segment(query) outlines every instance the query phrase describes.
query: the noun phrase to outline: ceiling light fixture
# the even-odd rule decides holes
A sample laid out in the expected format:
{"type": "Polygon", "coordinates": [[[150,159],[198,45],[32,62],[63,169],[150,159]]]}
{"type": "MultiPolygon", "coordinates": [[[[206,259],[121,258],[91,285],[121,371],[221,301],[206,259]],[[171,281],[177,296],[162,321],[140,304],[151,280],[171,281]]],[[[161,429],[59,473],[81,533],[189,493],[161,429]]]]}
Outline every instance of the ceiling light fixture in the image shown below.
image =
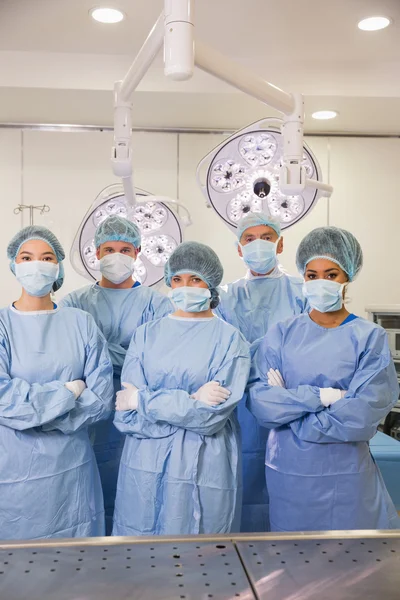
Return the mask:
{"type": "Polygon", "coordinates": [[[358,26],[359,29],[365,31],[375,31],[383,29],[389,26],[393,22],[390,18],[382,16],[372,16],[359,21],[358,26]]]}
{"type": "Polygon", "coordinates": [[[103,7],[97,7],[90,10],[89,12],[92,18],[97,21],[102,23],[111,24],[121,22],[125,17],[124,13],[118,9],[103,7]]]}
{"type": "Polygon", "coordinates": [[[320,111],[313,112],[311,117],[317,120],[327,120],[335,118],[338,116],[338,112],[331,110],[322,110],[320,111]]]}
{"type": "Polygon", "coordinates": [[[163,280],[164,266],[173,251],[183,240],[183,229],[191,223],[190,216],[186,208],[171,198],[151,195],[141,189],[136,189],[137,201],[134,207],[129,206],[125,198],[123,189],[120,184],[114,184],[102,190],[82,221],[74,240],[70,256],[72,265],[75,271],[87,279],[97,281],[101,276],[94,241],[96,228],[108,217],[116,215],[134,222],[139,227],[142,236],[141,251],[135,263],[134,278],[149,287],[158,283],[163,280]]]}
{"type": "MultiPolygon", "coordinates": [[[[283,154],[283,138],[280,127],[283,121],[271,118],[259,121],[234,134],[203,158],[197,169],[197,179],[209,206],[215,210],[231,230],[236,230],[238,221],[251,212],[266,212],[278,220],[283,229],[290,227],[303,218],[315,205],[321,194],[318,190],[307,185],[301,194],[285,195],[280,190],[279,175],[283,154]]],[[[303,163],[307,178],[322,181],[322,176],[320,166],[310,149],[304,143],[303,152],[303,163]]]]}

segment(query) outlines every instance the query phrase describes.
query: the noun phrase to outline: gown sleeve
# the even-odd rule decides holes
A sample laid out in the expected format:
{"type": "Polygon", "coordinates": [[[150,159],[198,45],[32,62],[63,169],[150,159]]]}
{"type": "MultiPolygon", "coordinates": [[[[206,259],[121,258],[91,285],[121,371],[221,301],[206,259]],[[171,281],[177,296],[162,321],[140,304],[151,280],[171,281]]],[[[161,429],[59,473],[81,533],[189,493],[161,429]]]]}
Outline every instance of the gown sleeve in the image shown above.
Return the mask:
{"type": "MultiPolygon", "coordinates": [[[[139,387],[138,404],[138,414],[153,423],[161,422],[203,435],[211,436],[223,429],[227,421],[237,405],[243,397],[248,377],[250,366],[249,348],[247,343],[238,331],[234,331],[229,347],[225,355],[220,357],[219,366],[214,370],[210,379],[219,382],[221,386],[227,388],[231,393],[227,401],[216,407],[211,407],[190,397],[186,390],[162,388],[151,390],[147,387],[139,387]]],[[[128,377],[132,348],[130,347],[124,367],[122,381],[129,381],[128,377]]],[[[193,352],[199,351],[194,347],[193,352]]]]}
{"type": "Polygon", "coordinates": [[[107,419],[111,415],[114,394],[113,381],[113,369],[105,338],[97,326],[92,316],[82,311],[80,324],[83,331],[87,332],[86,336],[85,363],[83,373],[83,379],[87,386],[79,398],[74,401],[74,407],[65,415],[56,419],[41,428],[45,431],[57,430],[67,434],[73,433],[98,421],[107,419]]]}
{"type": "MultiPolygon", "coordinates": [[[[150,421],[144,416],[137,411],[115,411],[114,424],[119,431],[125,434],[131,435],[139,439],[157,439],[167,437],[174,434],[179,428],[164,422],[157,422],[150,421]]],[[[137,347],[138,343],[137,337],[134,335],[130,344],[123,368],[121,381],[125,383],[129,383],[140,389],[146,388],[148,384],[144,372],[139,356],[137,347]]]]}
{"type": "Polygon", "coordinates": [[[292,431],[298,438],[306,441],[320,443],[369,441],[376,433],[378,425],[386,416],[397,401],[399,396],[399,386],[396,372],[390,352],[385,332],[379,331],[376,339],[370,348],[365,351],[360,358],[358,367],[350,383],[348,391],[345,396],[330,407],[326,408],[317,414],[310,414],[290,424],[292,431]]]}
{"type": "Polygon", "coordinates": [[[264,338],[256,340],[251,346],[252,366],[247,391],[247,407],[256,418],[260,425],[266,428],[271,429],[285,425],[309,413],[314,413],[324,409],[320,399],[319,386],[301,385],[293,389],[269,386],[267,374],[270,369],[278,369],[282,375],[284,371],[281,358],[281,348],[283,343],[282,324],[277,324],[271,328],[264,338]]]}
{"type": "Polygon", "coordinates": [[[51,421],[60,416],[67,413],[75,406],[75,396],[59,381],[52,381],[42,384],[35,383],[31,384],[25,380],[17,377],[11,378],[9,374],[11,352],[7,333],[1,326],[0,331],[0,424],[16,430],[24,430],[40,426],[51,421]]]}

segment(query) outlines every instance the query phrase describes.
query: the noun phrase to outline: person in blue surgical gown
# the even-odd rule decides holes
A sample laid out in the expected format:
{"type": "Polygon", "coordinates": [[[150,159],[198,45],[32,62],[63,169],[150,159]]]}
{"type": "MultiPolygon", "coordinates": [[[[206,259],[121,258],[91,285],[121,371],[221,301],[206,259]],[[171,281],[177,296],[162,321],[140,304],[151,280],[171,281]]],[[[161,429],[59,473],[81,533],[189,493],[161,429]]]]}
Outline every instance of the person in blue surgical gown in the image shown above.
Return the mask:
{"type": "Polygon", "coordinates": [[[88,434],[88,426],[109,416],[113,398],[112,365],[104,338],[90,315],[74,308],[56,308],[51,299],[51,292],[61,288],[64,275],[63,266],[64,252],[57,238],[44,227],[30,226],[17,233],[8,246],[8,256],[11,268],[22,287],[22,296],[10,306],[0,310],[0,538],[5,539],[34,539],[54,537],[80,537],[104,535],[104,508],[99,474],[88,434]]]}
{"type": "MultiPolygon", "coordinates": [[[[251,213],[239,222],[237,232],[238,252],[249,269],[245,277],[220,288],[220,304],[216,310],[216,314],[239,329],[250,343],[264,336],[272,325],[292,316],[300,314],[307,309],[307,304],[302,292],[302,279],[285,274],[278,261],[278,256],[283,250],[283,239],[279,223],[268,215],[263,213],[251,213]]],[[[268,432],[265,428],[261,428],[243,403],[238,407],[238,415],[242,433],[244,482],[243,509],[241,525],[241,531],[247,532],[264,531],[269,530],[268,509],[268,496],[264,475],[265,449],[268,432]]]]}
{"type": "MultiPolygon", "coordinates": [[[[114,383],[115,393],[121,389],[120,378],[124,358],[134,331],[138,326],[171,313],[173,309],[170,300],[155,290],[142,285],[132,278],[136,259],[140,251],[141,243],[141,235],[138,226],[127,219],[117,216],[111,216],[102,222],[96,230],[95,245],[102,278],[99,282],[84,287],[67,295],[61,302],[60,306],[70,306],[84,310],[90,313],[107,339],[108,345],[114,368],[114,383]]],[[[125,437],[113,426],[113,413],[108,420],[98,423],[92,427],[90,433],[101,477],[105,504],[107,533],[111,533],[119,463],[125,437]]]]}
{"type": "Polygon", "coordinates": [[[290,319],[271,328],[256,351],[248,403],[250,409],[262,425],[270,429],[266,454],[266,478],[270,499],[270,522],[273,531],[316,530],[386,529],[399,527],[399,520],[380,473],[370,453],[368,441],[375,435],[378,426],[396,402],[399,394],[398,382],[385,331],[375,324],[348,312],[345,306],[345,289],[362,268],[362,253],[360,245],[350,232],[333,227],[315,229],[302,240],[297,253],[297,266],[305,278],[304,291],[312,311],[290,319]]]}
{"type": "Polygon", "coordinates": [[[218,305],[217,287],[221,281],[223,272],[218,256],[207,246],[194,242],[185,242],[175,250],[165,268],[165,281],[172,289],[171,296],[177,310],[172,315],[146,324],[137,329],[130,344],[122,372],[122,381],[125,389],[117,394],[115,425],[126,437],[119,473],[113,535],[128,535],[226,533],[239,530],[241,503],[241,466],[240,433],[234,409],[242,399],[248,378],[250,365],[248,344],[235,328],[214,316],[212,309],[218,305]]]}

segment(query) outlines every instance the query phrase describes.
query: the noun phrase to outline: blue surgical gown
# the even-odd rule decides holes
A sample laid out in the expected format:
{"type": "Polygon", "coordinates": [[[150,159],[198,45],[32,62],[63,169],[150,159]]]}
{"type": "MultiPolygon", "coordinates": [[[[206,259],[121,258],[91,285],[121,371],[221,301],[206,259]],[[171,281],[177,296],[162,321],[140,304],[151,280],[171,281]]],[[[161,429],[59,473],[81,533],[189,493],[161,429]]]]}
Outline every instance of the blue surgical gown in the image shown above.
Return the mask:
{"type": "Polygon", "coordinates": [[[5,539],[34,539],[54,537],[80,537],[104,535],[104,509],[100,479],[88,432],[89,425],[109,416],[113,398],[112,367],[105,340],[91,316],[79,310],[62,307],[52,311],[22,312],[10,307],[0,310],[0,538],[5,539]],[[77,400],[64,384],[77,379],[84,380],[87,387],[77,400]]]}
{"type": "MultiPolygon", "coordinates": [[[[302,280],[282,273],[281,277],[261,277],[250,279],[244,278],[220,288],[220,303],[215,312],[223,319],[236,327],[250,343],[264,336],[270,327],[278,322],[307,311],[306,302],[302,294],[302,280]]],[[[241,532],[269,531],[268,511],[268,496],[265,480],[265,469],[264,462],[266,441],[268,437],[268,430],[259,426],[256,420],[246,407],[242,402],[238,408],[238,417],[242,432],[243,466],[243,508],[241,524],[241,532]]]]}
{"type": "Polygon", "coordinates": [[[248,344],[237,330],[217,318],[178,318],[170,316],[147,324],[137,330],[130,345],[122,373],[123,380],[140,388],[138,410],[116,412],[115,423],[120,431],[127,434],[120,465],[113,530],[113,535],[139,535],[219,533],[238,531],[241,505],[241,469],[240,434],[234,409],[242,399],[249,373],[250,363],[248,344]],[[217,407],[211,407],[189,397],[209,381],[217,381],[232,392],[227,401],[217,407]]]}
{"type": "Polygon", "coordinates": [[[383,529],[398,528],[399,521],[379,471],[369,451],[369,440],[375,435],[378,426],[397,401],[399,390],[398,382],[385,331],[371,322],[358,318],[333,329],[326,329],[313,322],[309,315],[305,314],[278,324],[270,330],[256,351],[249,388],[248,407],[262,425],[270,429],[266,450],[266,477],[270,500],[271,529],[277,531],[319,530],[383,529]],[[345,390],[347,395],[327,409],[321,404],[319,389],[329,387],[345,390]],[[266,374],[270,368],[279,369],[287,388],[269,387],[266,374]]]}
{"type": "MultiPolygon", "coordinates": [[[[124,289],[102,288],[97,283],[80,289],[69,294],[61,301],[60,306],[70,306],[84,310],[91,314],[106,338],[114,369],[114,385],[115,393],[121,389],[120,377],[123,364],[133,333],[137,327],[151,320],[162,317],[172,312],[173,307],[169,299],[153,289],[137,284],[132,288],[124,289]]],[[[96,424],[89,430],[100,473],[105,503],[107,533],[111,533],[119,463],[125,437],[113,426],[113,412],[108,420],[96,424]]]]}

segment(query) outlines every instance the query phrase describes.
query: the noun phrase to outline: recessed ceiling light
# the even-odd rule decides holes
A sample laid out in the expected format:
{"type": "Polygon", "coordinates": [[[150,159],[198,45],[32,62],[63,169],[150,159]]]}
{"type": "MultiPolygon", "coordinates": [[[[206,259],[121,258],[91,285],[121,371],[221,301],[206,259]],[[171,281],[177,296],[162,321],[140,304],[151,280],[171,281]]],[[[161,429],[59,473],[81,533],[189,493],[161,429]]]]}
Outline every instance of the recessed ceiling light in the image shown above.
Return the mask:
{"type": "Polygon", "coordinates": [[[90,10],[90,14],[93,19],[99,22],[108,24],[117,23],[123,20],[125,16],[120,10],[112,8],[102,7],[98,7],[90,10]]]}
{"type": "Polygon", "coordinates": [[[338,112],[331,110],[320,110],[322,111],[317,111],[311,114],[314,119],[321,120],[326,120],[335,118],[338,114],[338,112]]]}
{"type": "Polygon", "coordinates": [[[392,20],[390,18],[382,16],[372,16],[374,17],[369,17],[362,20],[358,23],[358,28],[364,31],[374,31],[383,29],[387,27],[391,24],[392,20]]]}

